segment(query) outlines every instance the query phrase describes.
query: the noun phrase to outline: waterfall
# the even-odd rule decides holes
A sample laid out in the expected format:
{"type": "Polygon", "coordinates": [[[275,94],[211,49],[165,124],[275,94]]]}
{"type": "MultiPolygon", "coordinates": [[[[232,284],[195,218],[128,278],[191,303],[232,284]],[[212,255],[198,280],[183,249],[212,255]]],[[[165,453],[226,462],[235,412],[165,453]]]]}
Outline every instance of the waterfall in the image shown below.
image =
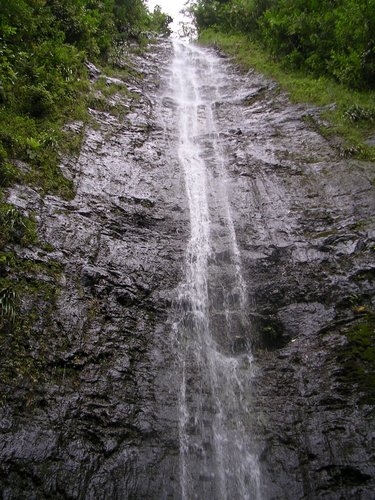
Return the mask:
{"type": "Polygon", "coordinates": [[[247,295],[228,195],[225,159],[215,118],[215,107],[220,102],[223,67],[219,58],[204,49],[174,40],[174,59],[171,67],[168,100],[173,103],[172,120],[178,151],[178,159],[185,176],[185,183],[190,215],[190,237],[186,253],[186,274],[177,298],[177,318],[174,326],[178,367],[181,373],[179,396],[180,475],[181,499],[261,499],[259,466],[252,433],[251,388],[254,375],[254,367],[249,342],[250,326],[247,319],[247,295]]]}

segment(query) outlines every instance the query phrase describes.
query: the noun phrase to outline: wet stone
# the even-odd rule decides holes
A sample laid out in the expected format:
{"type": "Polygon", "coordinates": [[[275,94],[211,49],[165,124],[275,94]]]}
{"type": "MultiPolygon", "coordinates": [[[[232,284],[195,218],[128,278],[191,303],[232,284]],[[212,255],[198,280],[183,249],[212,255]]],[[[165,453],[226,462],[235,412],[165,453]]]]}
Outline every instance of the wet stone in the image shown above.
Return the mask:
{"type": "MultiPolygon", "coordinates": [[[[202,469],[202,461],[215,450],[212,424],[220,413],[212,386],[219,382],[233,398],[224,400],[228,409],[228,444],[252,445],[258,458],[262,499],[371,498],[375,487],[373,455],[373,404],[369,398],[371,371],[361,378],[364,362],[349,339],[351,333],[368,329],[373,301],[374,187],[371,183],[373,164],[341,158],[335,145],[320,136],[303,118],[308,114],[318,117],[321,110],[290,104],[286,95],[254,70],[244,75],[231,61],[205,49],[211,65],[217,68],[216,83],[205,81],[202,90],[208,104],[199,108],[200,127],[210,111],[217,130],[195,138],[209,167],[207,174],[212,231],[216,249],[208,260],[210,302],[206,304],[220,349],[215,358],[217,381],[207,375],[207,357],[196,358],[196,339],[185,348],[189,365],[187,399],[192,405],[186,424],[191,433],[191,470],[200,486],[200,498],[221,498],[213,463],[202,469]],[[241,259],[235,260],[230,236],[229,212],[241,259]],[[238,438],[238,414],[252,432],[238,438]],[[246,297],[232,274],[241,271],[246,288],[246,297]],[[229,336],[223,333],[223,324],[232,325],[229,336]],[[219,310],[224,304],[230,310],[226,317],[219,310]],[[216,161],[218,150],[223,154],[223,163],[216,161]],[[207,434],[199,439],[202,427],[207,434]]],[[[26,213],[34,213],[42,240],[54,249],[41,255],[36,247],[14,249],[17,254],[36,263],[52,259],[61,266],[56,299],[47,304],[41,295],[35,305],[38,312],[27,359],[14,380],[1,382],[2,404],[0,411],[0,485],[4,499],[181,498],[181,473],[179,428],[181,383],[181,338],[176,336],[176,325],[186,330],[197,327],[189,291],[181,285],[186,279],[185,255],[191,232],[185,176],[177,156],[176,99],[172,99],[171,41],[159,41],[143,56],[130,56],[129,64],[145,76],[126,86],[141,99],[121,101],[125,109],[133,109],[122,121],[108,113],[91,112],[98,125],[86,131],[79,159],[62,158],[62,171],[74,184],[76,194],[72,202],[45,196],[22,184],[9,190],[9,201],[26,213]],[[37,384],[24,370],[32,362],[39,371],[37,384]]],[[[228,484],[235,488],[240,465],[237,458],[226,465],[228,484]]],[[[93,81],[99,76],[96,67],[88,67],[93,81]]],[[[20,306],[24,312],[32,306],[30,297],[20,306]]],[[[80,134],[80,122],[66,128],[80,134]]],[[[199,75],[207,79],[207,66],[201,66],[199,75]]],[[[244,471],[254,469],[249,456],[244,471]]],[[[110,85],[119,83],[106,77],[110,85]]]]}

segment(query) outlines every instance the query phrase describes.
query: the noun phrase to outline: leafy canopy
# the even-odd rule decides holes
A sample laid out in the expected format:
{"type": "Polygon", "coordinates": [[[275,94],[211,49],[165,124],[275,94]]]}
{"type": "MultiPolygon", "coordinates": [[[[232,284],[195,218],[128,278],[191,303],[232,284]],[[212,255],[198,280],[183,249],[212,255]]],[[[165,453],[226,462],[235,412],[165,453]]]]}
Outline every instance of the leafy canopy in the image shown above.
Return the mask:
{"type": "Polygon", "coordinates": [[[257,41],[275,57],[281,60],[289,67],[305,69],[316,76],[327,75],[350,87],[368,89],[375,88],[375,0],[197,0],[191,8],[198,30],[212,28],[225,33],[242,33],[257,41]]]}

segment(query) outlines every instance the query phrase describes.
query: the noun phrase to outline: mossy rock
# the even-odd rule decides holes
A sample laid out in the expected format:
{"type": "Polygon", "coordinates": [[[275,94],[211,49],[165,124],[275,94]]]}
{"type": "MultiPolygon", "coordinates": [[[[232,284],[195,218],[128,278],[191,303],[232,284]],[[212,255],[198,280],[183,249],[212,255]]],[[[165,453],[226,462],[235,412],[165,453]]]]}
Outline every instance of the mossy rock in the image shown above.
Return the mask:
{"type": "Polygon", "coordinates": [[[349,342],[343,348],[338,356],[338,360],[343,369],[340,379],[345,383],[355,384],[360,392],[361,396],[360,402],[364,404],[375,404],[375,313],[368,313],[359,320],[356,325],[349,329],[345,334],[349,342]]]}

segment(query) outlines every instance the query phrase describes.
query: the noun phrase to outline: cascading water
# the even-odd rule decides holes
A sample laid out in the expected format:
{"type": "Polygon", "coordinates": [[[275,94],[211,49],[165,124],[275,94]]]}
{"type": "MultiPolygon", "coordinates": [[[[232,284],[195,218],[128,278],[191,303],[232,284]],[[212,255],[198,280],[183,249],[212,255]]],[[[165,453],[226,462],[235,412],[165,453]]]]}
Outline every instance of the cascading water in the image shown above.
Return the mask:
{"type": "Polygon", "coordinates": [[[249,326],[246,316],[246,291],[241,272],[240,257],[226,187],[225,157],[221,148],[214,110],[221,97],[222,66],[218,57],[207,51],[176,40],[174,44],[175,56],[172,64],[168,95],[178,146],[178,158],[185,175],[185,182],[190,214],[190,238],[186,254],[186,278],[180,289],[177,303],[178,319],[175,324],[178,365],[181,372],[181,384],[179,397],[180,465],[180,486],[182,499],[260,499],[260,473],[251,431],[251,384],[254,373],[252,358],[248,344],[249,326]]]}

